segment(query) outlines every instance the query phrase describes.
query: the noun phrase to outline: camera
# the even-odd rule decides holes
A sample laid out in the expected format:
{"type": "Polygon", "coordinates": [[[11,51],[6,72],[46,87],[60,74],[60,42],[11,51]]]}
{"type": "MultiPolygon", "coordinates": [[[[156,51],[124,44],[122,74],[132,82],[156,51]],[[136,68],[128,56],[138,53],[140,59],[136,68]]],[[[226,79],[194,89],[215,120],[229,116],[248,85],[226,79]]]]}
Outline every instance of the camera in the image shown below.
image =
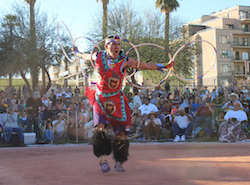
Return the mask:
{"type": "Polygon", "coordinates": [[[47,123],[51,123],[51,120],[47,120],[47,123]]]}

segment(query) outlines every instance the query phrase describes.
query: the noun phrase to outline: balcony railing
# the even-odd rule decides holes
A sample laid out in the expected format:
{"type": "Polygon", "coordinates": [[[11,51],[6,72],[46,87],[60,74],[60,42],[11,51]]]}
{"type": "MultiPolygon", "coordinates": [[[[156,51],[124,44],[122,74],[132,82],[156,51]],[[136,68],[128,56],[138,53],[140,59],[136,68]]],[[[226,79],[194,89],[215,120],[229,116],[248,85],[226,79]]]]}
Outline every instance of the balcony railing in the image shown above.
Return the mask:
{"type": "Polygon", "coordinates": [[[231,45],[234,46],[246,46],[246,47],[250,46],[250,42],[231,42],[231,45]]]}
{"type": "Polygon", "coordinates": [[[237,56],[239,57],[232,57],[230,58],[234,61],[250,61],[250,57],[246,59],[243,60],[242,56],[237,56]]]}

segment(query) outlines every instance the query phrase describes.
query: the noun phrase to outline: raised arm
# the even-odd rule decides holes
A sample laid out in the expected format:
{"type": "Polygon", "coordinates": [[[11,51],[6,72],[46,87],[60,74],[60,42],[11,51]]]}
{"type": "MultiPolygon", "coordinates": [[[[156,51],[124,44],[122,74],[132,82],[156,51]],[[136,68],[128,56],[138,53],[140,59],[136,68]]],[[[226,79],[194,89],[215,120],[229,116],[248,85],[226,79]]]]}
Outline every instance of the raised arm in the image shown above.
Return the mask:
{"type": "MultiPolygon", "coordinates": [[[[72,50],[75,54],[76,56],[87,61],[90,61],[91,59],[91,54],[84,53],[80,52],[79,51],[77,47],[73,47],[72,50]]],[[[96,60],[96,52],[92,54],[92,60],[96,60]]]]}

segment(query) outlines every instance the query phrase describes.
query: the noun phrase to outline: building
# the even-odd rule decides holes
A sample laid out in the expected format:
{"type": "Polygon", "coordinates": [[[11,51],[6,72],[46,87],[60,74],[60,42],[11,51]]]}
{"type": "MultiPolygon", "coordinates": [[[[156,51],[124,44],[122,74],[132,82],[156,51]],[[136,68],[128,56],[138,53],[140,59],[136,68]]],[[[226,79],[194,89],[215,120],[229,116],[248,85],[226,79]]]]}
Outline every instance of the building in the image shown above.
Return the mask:
{"type": "MultiPolygon", "coordinates": [[[[77,62],[69,62],[67,66],[68,70],[66,70],[65,62],[61,61],[60,65],[51,65],[48,70],[53,84],[58,84],[65,85],[66,80],[67,80],[67,84],[73,86],[78,86],[82,90],[85,85],[86,84],[91,85],[91,81],[96,81],[97,77],[97,75],[96,70],[87,69],[86,64],[84,60],[80,59],[80,63],[81,69],[79,66],[77,62]],[[86,78],[83,76],[82,69],[84,73],[86,73],[86,69],[89,77],[90,78],[86,78]]],[[[142,83],[143,79],[142,73],[143,72],[140,71],[136,72],[135,77],[138,83],[142,83]]],[[[123,82],[125,86],[125,83],[128,81],[124,80],[123,82]]]]}
{"type": "Polygon", "coordinates": [[[250,6],[238,6],[238,5],[231,8],[227,8],[218,12],[214,12],[209,15],[204,15],[199,19],[195,20],[183,25],[186,31],[184,36],[192,37],[193,41],[199,39],[208,41],[214,45],[217,51],[217,55],[215,65],[213,65],[211,70],[207,71],[211,66],[215,56],[213,48],[206,43],[198,43],[200,51],[195,57],[196,65],[195,69],[196,73],[196,77],[208,71],[204,78],[200,78],[197,82],[198,86],[201,87],[205,85],[212,87],[220,85],[227,85],[234,80],[240,81],[245,77],[249,77],[250,72],[249,68],[250,56],[249,58],[250,48],[250,6]]]}

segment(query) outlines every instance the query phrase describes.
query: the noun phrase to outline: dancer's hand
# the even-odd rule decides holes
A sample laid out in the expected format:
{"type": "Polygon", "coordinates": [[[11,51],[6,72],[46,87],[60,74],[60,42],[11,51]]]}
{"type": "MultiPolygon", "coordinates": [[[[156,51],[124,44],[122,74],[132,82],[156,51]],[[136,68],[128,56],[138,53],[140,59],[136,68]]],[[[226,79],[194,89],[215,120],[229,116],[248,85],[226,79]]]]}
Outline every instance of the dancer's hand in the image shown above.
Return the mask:
{"type": "Polygon", "coordinates": [[[75,54],[76,56],[79,52],[79,51],[77,47],[75,46],[73,46],[72,50],[75,54]]]}
{"type": "Polygon", "coordinates": [[[174,67],[175,63],[175,61],[171,61],[170,63],[160,63],[156,64],[158,68],[158,70],[164,73],[163,70],[164,69],[166,69],[174,67]]]}

